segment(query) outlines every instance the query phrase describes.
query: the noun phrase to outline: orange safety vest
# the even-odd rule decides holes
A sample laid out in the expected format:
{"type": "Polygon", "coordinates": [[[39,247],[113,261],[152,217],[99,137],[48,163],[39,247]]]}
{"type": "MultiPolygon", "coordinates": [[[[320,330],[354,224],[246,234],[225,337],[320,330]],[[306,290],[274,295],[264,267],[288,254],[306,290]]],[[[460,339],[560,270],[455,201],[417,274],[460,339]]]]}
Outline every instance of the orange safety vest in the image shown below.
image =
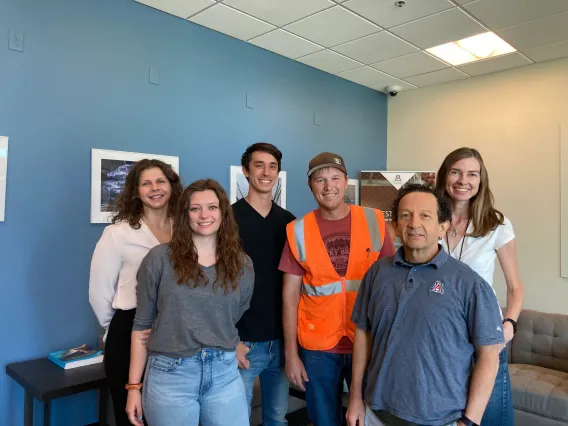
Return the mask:
{"type": "Polygon", "coordinates": [[[302,218],[295,220],[287,225],[287,238],[292,254],[304,269],[302,291],[298,311],[298,339],[301,346],[309,350],[328,350],[336,346],[344,335],[354,341],[355,325],[351,320],[351,315],[361,281],[367,271],[378,258],[384,242],[385,230],[385,222],[383,214],[380,210],[353,205],[350,205],[351,219],[350,249],[347,269],[345,277],[340,277],[332,264],[321,236],[313,210],[302,218]]]}

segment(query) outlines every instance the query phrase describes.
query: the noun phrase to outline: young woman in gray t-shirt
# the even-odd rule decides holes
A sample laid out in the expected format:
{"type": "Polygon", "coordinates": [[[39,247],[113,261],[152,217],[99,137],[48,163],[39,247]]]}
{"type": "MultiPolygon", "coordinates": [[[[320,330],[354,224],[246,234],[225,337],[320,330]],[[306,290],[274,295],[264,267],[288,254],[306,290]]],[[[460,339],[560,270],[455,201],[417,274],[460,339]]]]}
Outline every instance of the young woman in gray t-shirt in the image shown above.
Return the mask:
{"type": "Polygon", "coordinates": [[[254,284],[254,274],[251,259],[242,252],[235,222],[227,195],[216,181],[208,179],[194,182],[183,193],[173,218],[173,234],[171,243],[154,247],[143,260],[137,275],[137,308],[132,335],[132,347],[128,390],[127,412],[132,425],[142,425],[142,415],[153,426],[169,426],[174,424],[212,426],[230,425],[244,426],[249,424],[247,402],[235,355],[235,349],[240,340],[235,325],[249,306],[254,284]],[[142,341],[142,331],[152,328],[147,344],[142,341]],[[144,387],[141,393],[141,379],[145,368],[144,387]]]}

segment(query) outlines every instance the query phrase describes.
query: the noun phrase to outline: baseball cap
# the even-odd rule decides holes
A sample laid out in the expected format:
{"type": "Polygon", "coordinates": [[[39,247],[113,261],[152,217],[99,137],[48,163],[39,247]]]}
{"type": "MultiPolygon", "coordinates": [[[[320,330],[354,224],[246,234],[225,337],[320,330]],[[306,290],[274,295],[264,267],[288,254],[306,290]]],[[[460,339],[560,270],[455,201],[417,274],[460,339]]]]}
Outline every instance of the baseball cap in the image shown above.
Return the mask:
{"type": "Polygon", "coordinates": [[[329,152],[322,152],[313,158],[309,163],[308,177],[312,175],[316,171],[322,168],[332,167],[340,170],[347,174],[347,170],[343,158],[339,155],[329,152]]]}

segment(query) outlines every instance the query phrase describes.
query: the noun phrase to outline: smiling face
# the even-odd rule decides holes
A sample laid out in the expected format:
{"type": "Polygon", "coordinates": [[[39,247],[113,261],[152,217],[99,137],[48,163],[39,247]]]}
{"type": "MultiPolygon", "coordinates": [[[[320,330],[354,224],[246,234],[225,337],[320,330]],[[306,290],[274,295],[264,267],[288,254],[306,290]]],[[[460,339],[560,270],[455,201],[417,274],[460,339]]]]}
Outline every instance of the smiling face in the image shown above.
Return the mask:
{"type": "Polygon", "coordinates": [[[445,233],[449,225],[448,222],[440,223],[438,217],[438,202],[436,198],[433,194],[422,192],[411,192],[406,195],[400,200],[398,210],[398,217],[394,219],[395,232],[396,236],[400,238],[405,249],[405,254],[409,254],[414,259],[425,262],[432,259],[438,251],[438,241],[445,233]]]}
{"type": "Polygon", "coordinates": [[[469,201],[478,194],[480,188],[481,178],[481,166],[478,160],[472,157],[468,157],[455,162],[450,168],[445,185],[445,190],[449,197],[454,201],[469,201]]]}
{"type": "Polygon", "coordinates": [[[218,232],[222,219],[222,213],[219,204],[219,199],[213,190],[197,191],[191,195],[189,209],[190,226],[194,234],[202,236],[209,236],[214,235],[218,232]]]}
{"type": "Polygon", "coordinates": [[[167,208],[168,203],[170,199],[172,187],[169,181],[160,168],[155,167],[141,171],[138,188],[138,194],[143,204],[144,208],[157,209],[167,208]]]}
{"type": "Polygon", "coordinates": [[[252,154],[248,169],[243,166],[243,172],[247,178],[249,183],[249,191],[254,191],[262,194],[271,193],[274,186],[278,179],[278,161],[274,156],[266,152],[260,151],[256,151],[252,154]]]}
{"type": "Polygon", "coordinates": [[[333,167],[329,167],[318,170],[314,172],[309,181],[309,184],[315,199],[321,208],[331,212],[336,210],[344,205],[345,193],[348,186],[348,179],[344,172],[333,167]]]}

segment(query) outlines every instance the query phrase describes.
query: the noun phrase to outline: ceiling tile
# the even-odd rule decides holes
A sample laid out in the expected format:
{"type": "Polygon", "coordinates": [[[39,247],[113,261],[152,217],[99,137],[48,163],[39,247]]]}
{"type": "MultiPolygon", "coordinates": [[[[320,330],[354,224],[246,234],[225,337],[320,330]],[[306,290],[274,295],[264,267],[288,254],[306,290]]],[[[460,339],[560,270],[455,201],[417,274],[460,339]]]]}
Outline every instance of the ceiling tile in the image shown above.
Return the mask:
{"type": "Polygon", "coordinates": [[[453,68],[436,71],[407,78],[405,78],[405,81],[416,86],[421,87],[433,85],[456,80],[465,78],[469,77],[467,75],[453,68]]]}
{"type": "Polygon", "coordinates": [[[343,54],[351,58],[367,64],[384,60],[403,55],[418,50],[417,48],[393,35],[385,31],[374,34],[334,47],[333,50],[343,54]]]}
{"type": "Polygon", "coordinates": [[[361,18],[340,6],[336,6],[289,25],[284,28],[291,32],[322,45],[328,47],[335,46],[379,31],[382,29],[374,25],[361,18]]]}
{"type": "Polygon", "coordinates": [[[352,60],[329,50],[325,50],[296,59],[298,61],[311,66],[334,74],[351,69],[359,67],[363,64],[352,60]]]}
{"type": "Polygon", "coordinates": [[[501,56],[467,64],[457,67],[462,71],[472,76],[475,76],[504,70],[531,64],[532,62],[518,53],[512,53],[512,54],[501,56]]]}
{"type": "Polygon", "coordinates": [[[425,52],[422,51],[381,62],[371,64],[372,67],[389,74],[398,78],[403,78],[413,76],[443,69],[450,67],[448,65],[425,52]]]}
{"type": "Polygon", "coordinates": [[[242,40],[247,40],[276,28],[269,24],[238,11],[221,4],[218,4],[194,16],[189,20],[193,22],[242,40]]]}
{"type": "Polygon", "coordinates": [[[397,80],[396,81],[390,82],[383,82],[377,85],[372,86],[373,89],[386,93],[387,92],[386,87],[390,85],[397,85],[401,87],[402,91],[406,91],[411,90],[416,88],[416,86],[414,86],[403,81],[397,80]]]}
{"type": "Polygon", "coordinates": [[[395,27],[390,29],[390,31],[408,41],[424,49],[459,40],[467,37],[488,31],[457,7],[425,18],[395,27]]]}
{"type": "Polygon", "coordinates": [[[421,0],[413,2],[408,2],[403,8],[395,6],[394,0],[351,0],[344,3],[344,6],[374,22],[384,28],[388,28],[405,23],[452,8],[454,5],[447,0],[421,0]]]}
{"type": "Polygon", "coordinates": [[[330,7],[336,4],[329,0],[268,0],[225,0],[223,3],[270,23],[279,26],[285,25],[330,7]]]}
{"type": "Polygon", "coordinates": [[[293,59],[313,53],[323,49],[323,47],[280,29],[264,34],[249,41],[252,44],[293,59]]]}
{"type": "Polygon", "coordinates": [[[568,41],[564,41],[531,49],[524,50],[523,53],[527,56],[533,60],[537,62],[542,62],[561,58],[568,57],[568,41]]]}
{"type": "Polygon", "coordinates": [[[185,19],[198,12],[216,3],[212,0],[140,0],[136,0],[137,2],[185,19]]]}
{"type": "Polygon", "coordinates": [[[568,12],[556,15],[496,31],[501,37],[518,50],[528,49],[558,42],[568,40],[568,12]]]}
{"type": "Polygon", "coordinates": [[[336,74],[341,77],[362,85],[368,86],[369,87],[378,85],[381,83],[390,83],[397,80],[389,76],[372,68],[365,66],[336,74]]]}
{"type": "Polygon", "coordinates": [[[544,1],[526,0],[477,0],[465,5],[465,9],[481,20],[485,24],[494,29],[500,29],[560,13],[568,11],[568,1],[564,0],[548,0],[544,1]]]}

